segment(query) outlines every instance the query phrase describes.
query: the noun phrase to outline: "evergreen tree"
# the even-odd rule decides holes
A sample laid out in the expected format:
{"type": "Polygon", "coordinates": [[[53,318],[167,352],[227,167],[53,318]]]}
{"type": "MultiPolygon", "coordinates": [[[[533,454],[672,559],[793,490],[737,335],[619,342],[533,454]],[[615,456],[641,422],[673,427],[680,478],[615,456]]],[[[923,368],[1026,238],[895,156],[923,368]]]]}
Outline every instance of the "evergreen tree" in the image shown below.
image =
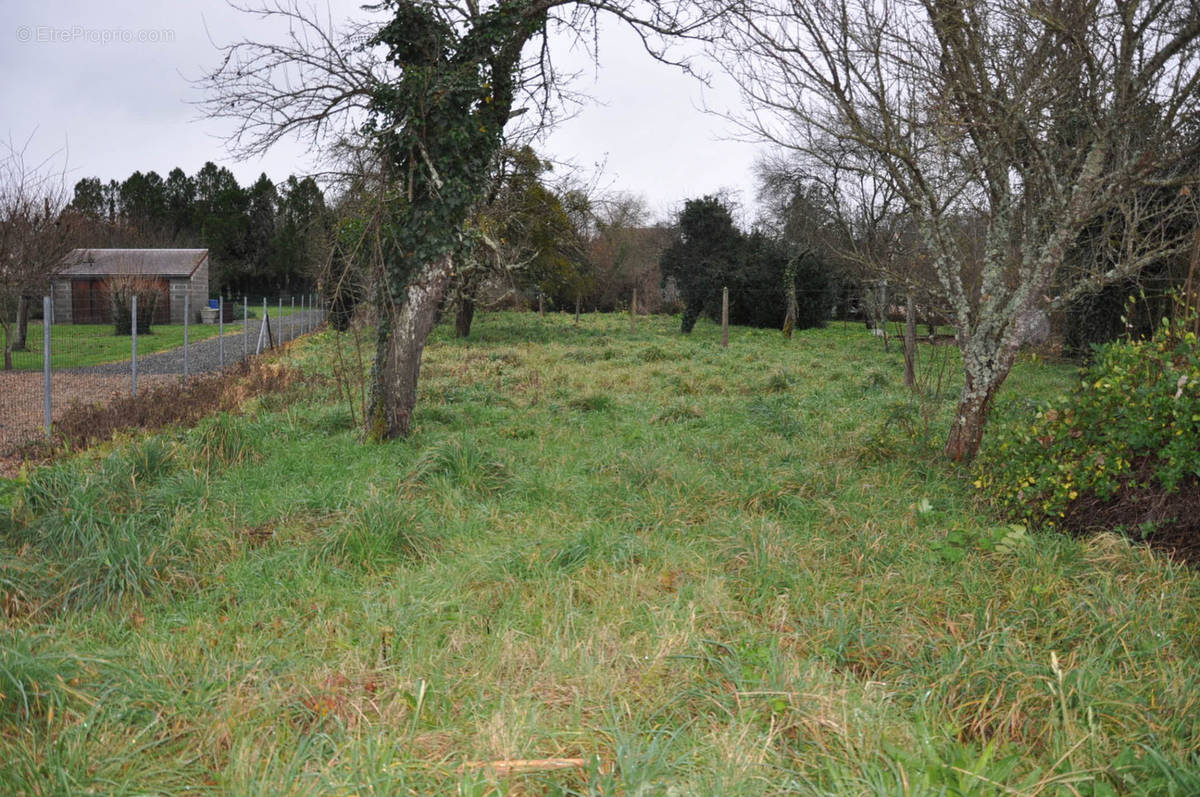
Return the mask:
{"type": "Polygon", "coordinates": [[[104,188],[99,178],[92,177],[79,180],[75,185],[73,198],[70,207],[85,216],[93,220],[101,220],[106,217],[107,211],[104,188]]]}
{"type": "Polygon", "coordinates": [[[241,291],[249,290],[252,286],[247,278],[245,263],[245,248],[248,224],[248,197],[229,170],[208,161],[195,176],[197,216],[204,244],[209,250],[213,281],[220,290],[241,291]]]}
{"type": "Polygon", "coordinates": [[[290,291],[303,290],[312,285],[313,277],[325,260],[328,249],[330,215],[319,186],[313,178],[289,176],[279,187],[275,233],[270,270],[275,285],[281,289],[290,291]]]}
{"type": "Polygon", "coordinates": [[[167,207],[164,183],[161,177],[154,171],[145,172],[135,171],[118,188],[119,215],[124,226],[140,231],[145,235],[152,238],[159,235],[165,226],[167,217],[167,207]]]}
{"type": "Polygon", "coordinates": [[[276,232],[276,217],[279,195],[274,184],[264,172],[247,191],[247,209],[246,240],[244,246],[246,261],[244,271],[246,282],[258,292],[269,291],[275,284],[273,269],[279,260],[275,257],[275,248],[278,244],[276,232]]]}
{"type": "Polygon", "coordinates": [[[686,334],[691,332],[697,320],[706,307],[712,307],[721,295],[721,290],[737,262],[742,246],[742,236],[735,226],[729,209],[716,196],[706,196],[699,199],[688,200],[679,217],[673,241],[663,254],[660,263],[663,280],[674,279],[684,303],[681,331],[686,334]]]}
{"type": "Polygon", "coordinates": [[[172,241],[177,243],[192,242],[198,239],[199,233],[196,215],[196,182],[180,168],[176,167],[169,172],[164,184],[164,193],[166,208],[166,228],[172,241]]]}

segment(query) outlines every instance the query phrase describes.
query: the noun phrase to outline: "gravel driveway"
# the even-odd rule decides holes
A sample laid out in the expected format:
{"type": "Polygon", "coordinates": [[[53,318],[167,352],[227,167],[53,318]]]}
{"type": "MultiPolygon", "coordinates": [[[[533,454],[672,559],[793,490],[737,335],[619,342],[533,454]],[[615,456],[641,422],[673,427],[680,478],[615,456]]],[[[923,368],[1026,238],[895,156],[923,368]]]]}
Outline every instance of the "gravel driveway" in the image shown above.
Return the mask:
{"type": "MultiPolygon", "coordinates": [[[[225,366],[243,359],[244,346],[248,346],[249,354],[254,354],[262,322],[258,319],[249,319],[248,344],[243,341],[243,322],[233,322],[225,325],[226,333],[222,338],[215,337],[188,345],[188,374],[196,374],[221,370],[221,348],[223,343],[225,366]]],[[[184,358],[183,347],[167,351],[138,357],[138,375],[167,375],[183,373],[184,358]]],[[[298,336],[303,322],[311,329],[317,323],[319,314],[316,310],[296,312],[283,318],[282,329],[277,329],[272,321],[272,333],[276,342],[286,342],[298,336]]],[[[66,373],[106,375],[130,374],[131,362],[126,360],[100,365],[66,369],[66,373]]]]}

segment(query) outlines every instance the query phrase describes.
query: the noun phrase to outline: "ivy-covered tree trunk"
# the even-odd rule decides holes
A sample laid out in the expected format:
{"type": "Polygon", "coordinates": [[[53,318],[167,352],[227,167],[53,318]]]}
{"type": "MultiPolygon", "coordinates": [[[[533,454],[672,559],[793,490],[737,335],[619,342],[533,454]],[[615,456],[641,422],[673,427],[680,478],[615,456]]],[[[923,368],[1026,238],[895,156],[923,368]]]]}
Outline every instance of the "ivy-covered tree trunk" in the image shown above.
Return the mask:
{"type": "Polygon", "coordinates": [[[379,327],[366,430],[369,440],[384,440],[406,435],[410,428],[424,343],[435,325],[438,307],[454,274],[452,255],[460,245],[463,223],[487,186],[488,166],[502,146],[514,98],[514,79],[523,46],[545,26],[548,5],[520,0],[503,0],[486,11],[473,10],[467,27],[459,29],[439,16],[437,7],[397,1],[391,6],[395,16],[371,42],[389,48],[388,59],[403,72],[397,81],[376,88],[371,99],[378,146],[397,187],[388,197],[390,217],[386,225],[382,283],[375,300],[379,327]]]}
{"type": "Polygon", "coordinates": [[[452,259],[448,254],[427,264],[407,285],[402,303],[391,303],[391,312],[379,320],[372,392],[368,411],[369,437],[377,442],[408,434],[416,402],[418,379],[425,342],[435,325],[437,311],[453,272],[452,259]]]}

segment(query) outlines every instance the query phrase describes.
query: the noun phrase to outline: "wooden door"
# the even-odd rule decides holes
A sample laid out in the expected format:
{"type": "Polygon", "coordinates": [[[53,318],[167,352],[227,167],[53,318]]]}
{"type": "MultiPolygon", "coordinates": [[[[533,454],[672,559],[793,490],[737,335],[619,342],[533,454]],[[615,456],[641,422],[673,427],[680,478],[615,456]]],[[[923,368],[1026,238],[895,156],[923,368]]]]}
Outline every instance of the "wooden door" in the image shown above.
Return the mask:
{"type": "Polygon", "coordinates": [[[104,324],[111,323],[112,319],[110,303],[102,279],[94,278],[76,278],[71,280],[72,312],[72,322],[76,324],[104,324]]]}

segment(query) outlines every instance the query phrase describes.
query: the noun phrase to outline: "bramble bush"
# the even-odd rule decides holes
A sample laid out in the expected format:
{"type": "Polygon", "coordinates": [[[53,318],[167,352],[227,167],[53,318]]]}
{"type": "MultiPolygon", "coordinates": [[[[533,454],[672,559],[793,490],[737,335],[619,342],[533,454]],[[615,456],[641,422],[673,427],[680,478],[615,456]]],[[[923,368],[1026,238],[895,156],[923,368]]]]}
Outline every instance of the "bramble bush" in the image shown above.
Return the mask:
{"type": "Polygon", "coordinates": [[[1150,340],[1097,345],[1094,362],[1083,370],[1080,383],[1067,395],[1037,408],[1032,420],[1010,404],[1006,418],[993,425],[992,436],[977,461],[975,483],[1005,515],[1042,526],[1068,526],[1074,512],[1084,505],[1145,501],[1147,496],[1169,496],[1197,485],[1200,474],[1200,354],[1195,333],[1186,329],[1186,324],[1165,320],[1150,340]]]}

